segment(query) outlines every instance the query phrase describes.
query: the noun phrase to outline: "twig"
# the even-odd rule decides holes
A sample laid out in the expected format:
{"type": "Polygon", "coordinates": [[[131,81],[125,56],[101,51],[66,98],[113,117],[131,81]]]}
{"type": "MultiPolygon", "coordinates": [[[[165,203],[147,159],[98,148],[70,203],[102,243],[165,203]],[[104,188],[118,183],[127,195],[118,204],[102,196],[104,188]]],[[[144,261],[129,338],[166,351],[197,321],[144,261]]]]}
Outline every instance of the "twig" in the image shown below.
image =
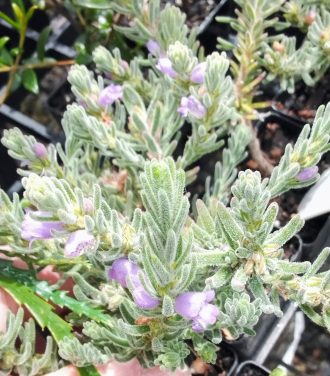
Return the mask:
{"type": "Polygon", "coordinates": [[[51,61],[35,63],[19,65],[18,66],[4,67],[0,68],[0,73],[10,72],[12,71],[16,71],[20,69],[44,69],[55,66],[62,66],[71,65],[75,63],[75,61],[71,59],[69,60],[51,61]]]}

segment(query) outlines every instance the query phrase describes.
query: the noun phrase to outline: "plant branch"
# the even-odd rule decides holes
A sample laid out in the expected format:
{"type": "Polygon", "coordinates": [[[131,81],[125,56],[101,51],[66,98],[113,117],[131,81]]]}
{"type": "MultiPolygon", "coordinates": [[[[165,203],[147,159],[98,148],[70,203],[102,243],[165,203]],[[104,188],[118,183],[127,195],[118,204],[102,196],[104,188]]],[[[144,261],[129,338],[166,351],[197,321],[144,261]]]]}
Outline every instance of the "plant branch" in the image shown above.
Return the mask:
{"type": "Polygon", "coordinates": [[[9,67],[4,67],[0,68],[0,73],[3,73],[15,71],[15,72],[20,69],[46,69],[50,67],[57,66],[62,66],[71,65],[75,63],[76,62],[72,59],[68,59],[70,60],[50,61],[42,62],[26,64],[15,66],[16,65],[9,67]]]}

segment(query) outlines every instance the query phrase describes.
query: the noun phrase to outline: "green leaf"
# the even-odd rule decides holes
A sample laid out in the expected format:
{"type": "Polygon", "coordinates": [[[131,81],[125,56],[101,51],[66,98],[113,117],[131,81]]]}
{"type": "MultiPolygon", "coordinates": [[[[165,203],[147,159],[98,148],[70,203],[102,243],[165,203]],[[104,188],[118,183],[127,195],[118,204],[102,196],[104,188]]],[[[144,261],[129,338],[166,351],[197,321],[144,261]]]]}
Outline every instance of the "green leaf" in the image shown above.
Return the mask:
{"type": "Polygon", "coordinates": [[[32,17],[34,13],[38,8],[37,6],[31,6],[25,16],[25,19],[26,25],[32,17]]]}
{"type": "Polygon", "coordinates": [[[109,315],[104,314],[102,310],[89,306],[67,295],[67,292],[62,290],[56,291],[52,290],[48,283],[45,281],[40,281],[36,280],[36,275],[34,270],[22,270],[13,266],[11,261],[5,260],[0,260],[0,279],[2,275],[8,278],[15,279],[16,282],[26,286],[46,300],[51,300],[56,305],[68,308],[73,312],[80,316],[84,315],[88,317],[88,318],[97,322],[107,324],[109,321],[109,315]]]}
{"type": "Polygon", "coordinates": [[[10,66],[13,64],[13,58],[12,56],[7,49],[7,48],[3,47],[0,53],[0,63],[1,65],[10,66]]]}
{"type": "Polygon", "coordinates": [[[94,366],[85,366],[87,367],[82,367],[78,369],[81,376],[100,376],[100,374],[94,366]]]}
{"type": "Polygon", "coordinates": [[[25,16],[22,10],[16,3],[12,3],[12,8],[17,21],[18,21],[19,28],[20,28],[24,25],[26,21],[25,20],[25,16]]]}
{"type": "MultiPolygon", "coordinates": [[[[59,316],[52,311],[54,307],[49,304],[39,297],[35,295],[31,289],[2,274],[0,277],[0,286],[19,303],[25,305],[39,325],[43,328],[47,327],[56,341],[57,343],[67,337],[73,337],[71,325],[66,322],[59,316]]],[[[89,366],[87,367],[78,368],[79,374],[85,376],[101,376],[94,366],[89,366]]],[[[23,270],[21,277],[24,276],[26,282],[30,284],[33,278],[30,270],[25,275],[23,270]]],[[[4,264],[2,259],[0,266],[2,267],[7,264],[4,264]]],[[[10,265],[9,267],[9,271],[13,271],[10,265]]]]}
{"type": "Polygon", "coordinates": [[[56,341],[58,342],[67,336],[71,336],[71,326],[59,316],[53,312],[53,307],[42,299],[35,295],[32,290],[28,287],[20,284],[16,281],[2,275],[0,278],[0,286],[14,298],[17,302],[26,306],[43,330],[46,326],[47,327],[56,341]]]}
{"type": "Polygon", "coordinates": [[[0,18],[2,19],[10,25],[16,29],[20,30],[20,25],[16,21],[12,19],[4,13],[0,11],[0,18]]]}
{"type": "Polygon", "coordinates": [[[25,89],[35,94],[37,94],[39,93],[39,89],[37,77],[35,72],[31,69],[26,69],[23,71],[22,78],[22,83],[25,89]]]}
{"type": "Polygon", "coordinates": [[[111,8],[111,1],[107,0],[73,0],[74,4],[79,6],[88,8],[97,9],[107,9],[111,8]]]}
{"type": "Polygon", "coordinates": [[[48,26],[41,31],[37,44],[37,55],[39,60],[44,60],[45,54],[45,47],[48,40],[51,29],[51,28],[52,27],[48,26]]]}
{"type": "Polygon", "coordinates": [[[46,281],[36,283],[35,287],[37,293],[45,299],[50,300],[55,304],[61,307],[67,307],[73,312],[80,316],[87,316],[88,318],[97,322],[106,324],[109,323],[109,316],[103,313],[102,310],[86,305],[86,303],[77,300],[67,295],[67,291],[53,291],[50,287],[46,281]]]}
{"type": "Polygon", "coordinates": [[[2,49],[9,40],[10,38],[6,36],[2,37],[0,39],[0,49],[2,49]]]}

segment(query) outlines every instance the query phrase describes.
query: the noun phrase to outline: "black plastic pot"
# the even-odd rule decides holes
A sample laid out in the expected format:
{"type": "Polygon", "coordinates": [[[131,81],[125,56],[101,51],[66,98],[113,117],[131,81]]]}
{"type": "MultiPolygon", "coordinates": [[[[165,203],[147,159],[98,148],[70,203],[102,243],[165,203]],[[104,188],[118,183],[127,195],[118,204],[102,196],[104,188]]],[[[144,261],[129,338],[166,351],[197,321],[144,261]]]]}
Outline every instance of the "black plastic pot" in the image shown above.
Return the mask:
{"type": "Polygon", "coordinates": [[[0,161],[1,159],[0,168],[0,186],[3,190],[8,191],[16,181],[18,178],[18,176],[16,172],[17,166],[15,160],[14,160],[9,156],[6,148],[1,144],[0,145],[0,161]]]}
{"type": "MultiPolygon", "coordinates": [[[[285,302],[283,310],[284,312],[282,317],[278,318],[273,315],[262,315],[258,323],[255,328],[256,335],[251,337],[244,336],[236,341],[229,344],[236,350],[240,361],[253,360],[257,361],[262,364],[267,358],[274,348],[278,340],[284,331],[288,329],[288,325],[296,310],[296,306],[289,302],[285,302]]],[[[290,339],[287,340],[288,344],[291,343],[290,339]]]]}
{"type": "Polygon", "coordinates": [[[270,371],[266,368],[255,362],[251,361],[246,361],[239,366],[236,372],[235,376],[265,376],[270,375],[270,371]]]}
{"type": "MultiPolygon", "coordinates": [[[[234,9],[236,8],[236,4],[230,0],[226,0],[224,1],[220,1],[217,7],[214,12],[215,13],[202,30],[200,27],[198,38],[205,51],[207,55],[215,51],[218,43],[216,38],[220,37],[231,42],[231,43],[235,44],[236,37],[234,32],[231,28],[229,24],[219,23],[215,20],[216,16],[235,16],[234,9]]],[[[231,56],[231,51],[228,51],[226,55],[231,56]]],[[[204,27],[204,22],[200,25],[204,27]]]]}
{"type": "Polygon", "coordinates": [[[223,11],[224,6],[228,5],[226,4],[231,2],[229,1],[231,0],[218,0],[218,3],[207,16],[198,28],[198,33],[199,35],[206,31],[211,24],[214,20],[215,16],[216,16],[223,11]]]}
{"type": "MultiPolygon", "coordinates": [[[[303,259],[309,261],[313,262],[324,248],[330,246],[330,216],[326,215],[325,222],[321,228],[319,233],[315,240],[311,243],[304,245],[303,250],[303,259]]],[[[330,270],[330,261],[328,258],[320,271],[330,270]]]]}

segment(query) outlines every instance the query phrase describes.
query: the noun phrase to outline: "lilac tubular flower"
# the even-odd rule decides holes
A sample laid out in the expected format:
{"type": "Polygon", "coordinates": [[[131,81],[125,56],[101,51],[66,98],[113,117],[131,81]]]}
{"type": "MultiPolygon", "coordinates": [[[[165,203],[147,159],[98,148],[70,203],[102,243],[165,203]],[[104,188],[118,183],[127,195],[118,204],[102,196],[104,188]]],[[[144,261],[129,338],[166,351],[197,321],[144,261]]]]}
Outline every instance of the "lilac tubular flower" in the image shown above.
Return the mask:
{"type": "Polygon", "coordinates": [[[111,269],[109,269],[108,274],[109,279],[113,279],[115,280],[124,287],[127,288],[127,280],[128,275],[137,275],[139,269],[138,265],[135,264],[131,262],[126,258],[122,257],[114,261],[111,267],[111,269]]]}
{"type": "Polygon", "coordinates": [[[214,290],[210,290],[205,292],[189,292],[183,293],[178,296],[175,301],[175,309],[177,313],[187,319],[192,320],[192,329],[196,332],[203,332],[208,327],[206,326],[215,324],[217,317],[219,314],[219,309],[214,305],[209,303],[214,299],[215,295],[214,290]]]}
{"type": "Polygon", "coordinates": [[[64,251],[64,255],[67,257],[75,257],[79,256],[87,251],[91,249],[95,246],[96,241],[95,237],[86,230],[78,230],[76,231],[71,233],[68,238],[65,247],[64,251]]]}
{"type": "Polygon", "coordinates": [[[37,142],[37,143],[33,145],[33,150],[36,157],[40,159],[44,159],[47,158],[48,152],[47,154],[47,150],[45,146],[45,145],[39,142],[37,142]]]}
{"type": "Polygon", "coordinates": [[[109,279],[114,279],[124,287],[127,288],[128,286],[128,281],[129,277],[133,287],[132,293],[134,301],[140,308],[147,309],[153,309],[157,307],[160,303],[159,299],[152,297],[145,289],[140,280],[139,276],[139,272],[143,273],[141,269],[138,265],[133,263],[126,258],[122,258],[115,260],[108,272],[109,279]]]}
{"type": "Polygon", "coordinates": [[[204,117],[206,113],[206,110],[204,106],[192,95],[188,97],[183,97],[181,100],[180,106],[178,109],[178,111],[182,117],[187,117],[189,113],[190,114],[196,118],[200,119],[204,117]]]}
{"type": "Polygon", "coordinates": [[[59,221],[52,221],[48,219],[53,215],[51,213],[40,211],[36,211],[34,212],[30,212],[26,213],[21,227],[21,236],[22,238],[31,242],[32,241],[40,239],[49,239],[53,238],[53,231],[62,231],[64,228],[63,223],[59,221]],[[34,219],[31,214],[36,217],[41,217],[40,220],[34,219]],[[43,217],[46,220],[42,220],[43,217]]]}
{"type": "Polygon", "coordinates": [[[163,73],[172,78],[175,78],[177,74],[173,68],[172,66],[172,62],[166,57],[162,57],[158,60],[158,65],[157,63],[156,68],[160,70],[163,73]]]}
{"type": "Polygon", "coordinates": [[[193,69],[191,73],[190,80],[195,83],[200,84],[202,84],[204,81],[207,64],[206,62],[202,62],[202,63],[197,64],[193,69]]]}
{"type": "Polygon", "coordinates": [[[313,178],[317,175],[318,171],[318,166],[311,166],[313,167],[309,167],[302,169],[296,177],[298,180],[302,182],[307,181],[313,178]]]}
{"type": "Polygon", "coordinates": [[[161,51],[161,49],[158,43],[154,40],[149,40],[146,45],[147,48],[149,52],[153,55],[159,55],[161,51]]]}
{"type": "Polygon", "coordinates": [[[117,100],[121,100],[123,96],[123,87],[120,85],[110,84],[110,85],[104,88],[100,94],[99,99],[99,104],[104,107],[105,107],[112,104],[117,100]]]}

